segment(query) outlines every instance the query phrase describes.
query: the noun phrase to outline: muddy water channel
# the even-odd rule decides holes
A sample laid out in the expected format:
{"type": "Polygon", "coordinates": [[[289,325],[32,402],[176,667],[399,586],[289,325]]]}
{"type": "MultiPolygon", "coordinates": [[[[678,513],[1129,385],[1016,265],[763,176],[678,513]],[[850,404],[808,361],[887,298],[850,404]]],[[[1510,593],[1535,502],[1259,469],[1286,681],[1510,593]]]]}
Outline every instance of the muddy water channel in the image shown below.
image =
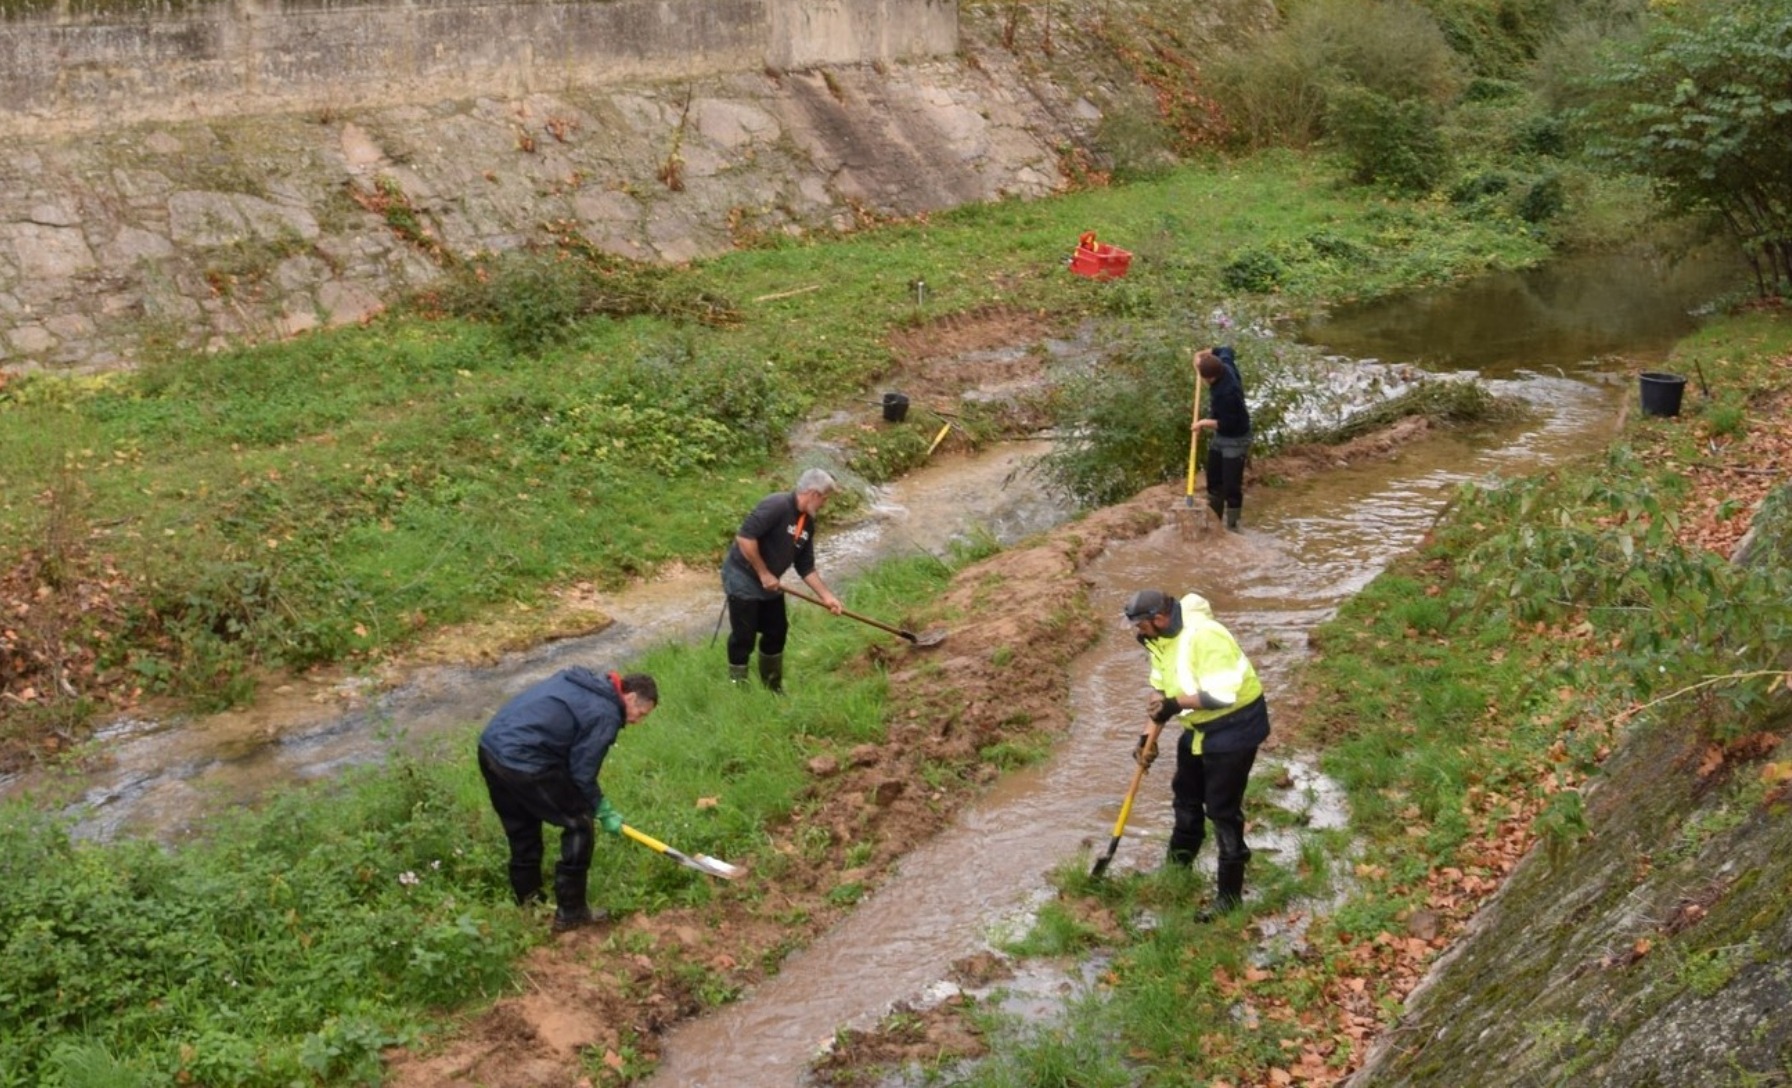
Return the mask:
{"type": "MultiPolygon", "coordinates": [[[[670,1035],[656,1088],[794,1088],[821,1046],[841,1027],[869,1027],[896,1003],[943,995],[953,963],[1021,931],[1049,892],[1049,871],[1107,839],[1126,782],[1145,689],[1143,656],[1118,618],[1125,595],[1144,585],[1205,594],[1262,671],[1274,714],[1276,692],[1305,651],[1308,632],[1422,535],[1460,484],[1531,472],[1604,445],[1641,369],[1693,325],[1687,309],[1714,290],[1711,273],[1616,260],[1507,277],[1331,317],[1302,334],[1345,357],[1481,372],[1498,390],[1534,405],[1534,420],[1502,429],[1425,439],[1390,461],[1338,467],[1313,478],[1249,492],[1243,533],[1184,537],[1173,527],[1112,550],[1092,568],[1094,604],[1114,625],[1078,663],[1072,681],[1073,726],[1047,762],[1003,779],[831,931],[741,1001],[670,1035]]],[[[129,721],[114,725],[104,744],[109,763],[75,785],[78,833],[104,839],[126,828],[177,837],[212,805],[246,802],[284,783],[310,779],[482,720],[514,690],[570,662],[625,661],[663,640],[708,639],[720,601],[714,573],[703,569],[625,591],[600,603],[617,621],[601,633],[516,654],[491,666],[420,669],[397,688],[378,691],[339,681],[274,692],[252,710],[184,723],[129,721]]],[[[1022,470],[1046,447],[1033,443],[940,460],[876,496],[870,516],[850,530],[823,533],[823,569],[837,582],[883,557],[947,550],[954,537],[984,531],[1006,544],[1062,522],[1070,513],[1022,470]]],[[[1334,790],[1301,754],[1274,749],[1260,778],[1292,783],[1267,800],[1300,814],[1297,828],[1341,827],[1348,818],[1334,790]]],[[[1114,867],[1156,867],[1169,824],[1168,771],[1162,763],[1146,782],[1114,867]]],[[[1029,996],[1026,976],[1003,984],[1017,996],[1009,1007],[1043,1016],[1076,979],[1038,978],[1043,994],[1029,996]]],[[[1262,865],[1299,852],[1298,833],[1251,833],[1262,865]]],[[[43,782],[0,782],[0,793],[37,789],[43,782]]]]}
{"type": "MultiPolygon", "coordinates": [[[[599,604],[614,622],[595,635],[559,640],[481,667],[435,666],[418,669],[390,689],[357,678],[299,681],[261,696],[253,707],[190,721],[129,719],[113,723],[98,735],[106,762],[71,785],[77,795],[69,807],[77,836],[101,839],[124,833],[179,839],[214,806],[248,803],[283,784],[326,778],[341,767],[378,761],[388,753],[482,722],[513,692],[569,664],[625,663],[660,643],[710,638],[722,598],[717,574],[705,569],[686,571],[606,597],[599,604]]],[[[944,456],[894,486],[873,490],[869,510],[849,527],[823,532],[821,568],[836,585],[873,562],[906,555],[945,554],[955,539],[986,533],[1004,545],[1062,522],[1070,510],[1040,487],[1027,468],[1048,446],[1038,443],[1018,443],[975,456],[944,456]]],[[[17,776],[0,782],[0,794],[71,789],[68,781],[17,776]]]]}
{"type": "MultiPolygon", "coordinates": [[[[1274,715],[1275,693],[1305,650],[1308,632],[1422,536],[1460,485],[1529,473],[1606,445],[1636,378],[1694,324],[1687,307],[1715,288],[1711,269],[1674,270],[1622,260],[1506,277],[1335,317],[1305,330],[1309,339],[1351,356],[1479,371],[1500,392],[1523,399],[1537,410],[1531,423],[1476,434],[1434,437],[1404,449],[1395,460],[1338,468],[1287,486],[1258,488],[1248,494],[1244,533],[1185,536],[1174,526],[1110,550],[1090,570],[1094,605],[1116,620],[1072,676],[1073,726],[1047,763],[1006,777],[947,830],[904,860],[899,871],[840,924],[740,1002],[671,1034],[652,1088],[790,1088],[806,1083],[806,1068],[841,1027],[868,1028],[900,1002],[922,1006],[953,993],[952,964],[1023,932],[1033,911],[1052,895],[1047,878],[1054,867],[1105,845],[1127,780],[1145,692],[1143,656],[1119,618],[1122,601],[1140,586],[1199,591],[1209,598],[1261,671],[1274,715]],[[1463,325],[1499,332],[1497,348],[1482,335],[1454,336],[1463,325]],[[1446,348],[1458,343],[1467,362],[1457,363],[1446,348]]],[[[1277,749],[1273,738],[1256,777],[1289,784],[1264,800],[1297,814],[1292,832],[1251,831],[1258,866],[1297,856],[1303,829],[1339,828],[1348,818],[1335,788],[1314,770],[1310,756],[1277,749]]],[[[1155,868],[1169,830],[1169,772],[1160,766],[1146,781],[1113,868],[1155,868]]],[[[1085,979],[1027,969],[1000,984],[1006,1010],[1024,1017],[1049,1016],[1085,979]]]]}

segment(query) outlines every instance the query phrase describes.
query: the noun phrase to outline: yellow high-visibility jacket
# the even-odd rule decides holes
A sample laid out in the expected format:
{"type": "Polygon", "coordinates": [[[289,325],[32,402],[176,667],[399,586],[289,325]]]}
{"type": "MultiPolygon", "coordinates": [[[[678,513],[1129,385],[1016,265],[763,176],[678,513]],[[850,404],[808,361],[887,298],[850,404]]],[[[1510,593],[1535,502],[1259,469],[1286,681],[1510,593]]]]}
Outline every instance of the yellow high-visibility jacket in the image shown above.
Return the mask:
{"type": "Polygon", "coordinates": [[[1229,750],[1258,745],[1268,734],[1267,714],[1262,704],[1263,689],[1255,670],[1229,631],[1215,620],[1210,604],[1198,594],[1189,593],[1178,601],[1180,627],[1161,637],[1141,639],[1151,660],[1150,684],[1166,697],[1191,696],[1201,691],[1231,704],[1223,708],[1185,710],[1174,719],[1195,733],[1191,740],[1192,752],[1229,750]]]}

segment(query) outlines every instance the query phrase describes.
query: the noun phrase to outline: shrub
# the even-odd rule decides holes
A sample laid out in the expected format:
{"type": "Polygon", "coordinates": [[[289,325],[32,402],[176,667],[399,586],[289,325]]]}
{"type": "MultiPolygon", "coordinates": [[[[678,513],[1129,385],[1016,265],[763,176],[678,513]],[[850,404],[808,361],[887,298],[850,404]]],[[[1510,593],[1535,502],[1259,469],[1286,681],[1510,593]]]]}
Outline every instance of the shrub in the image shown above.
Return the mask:
{"type": "Polygon", "coordinates": [[[1286,274],[1285,264],[1273,253],[1263,248],[1252,248],[1244,251],[1221,269],[1221,279],[1226,286],[1234,290],[1266,293],[1274,290],[1279,286],[1286,274]]]}
{"type": "Polygon", "coordinates": [[[1541,224],[1553,218],[1562,211],[1566,203],[1566,191],[1558,175],[1551,174],[1536,181],[1518,202],[1517,213],[1524,221],[1534,224],[1541,224]]]}
{"type": "Polygon", "coordinates": [[[1568,136],[1567,125],[1560,117],[1552,114],[1534,114],[1520,121],[1514,136],[1515,151],[1525,154],[1553,157],[1563,155],[1568,149],[1568,136]]]}
{"type": "Polygon", "coordinates": [[[1287,145],[1301,148],[1326,133],[1335,97],[1342,90],[1359,87],[1394,100],[1419,99],[1441,103],[1453,96],[1460,81],[1459,62],[1431,15],[1410,0],[1393,0],[1366,6],[1354,0],[1324,0],[1296,9],[1284,28],[1259,37],[1237,51],[1217,55],[1204,69],[1212,94],[1240,142],[1249,146],[1287,145]]]}
{"type": "Polygon", "coordinates": [[[1449,196],[1452,203],[1459,205],[1471,204],[1486,198],[1501,195],[1512,187],[1512,178],[1503,171],[1489,170],[1479,172],[1464,178],[1451,188],[1449,196]]]}
{"type": "Polygon", "coordinates": [[[1394,100],[1364,88],[1351,87],[1334,94],[1330,123],[1335,138],[1352,163],[1352,177],[1360,183],[1382,185],[1397,192],[1411,194],[1428,192],[1442,180],[1448,169],[1448,156],[1434,105],[1419,99],[1394,100]]]}

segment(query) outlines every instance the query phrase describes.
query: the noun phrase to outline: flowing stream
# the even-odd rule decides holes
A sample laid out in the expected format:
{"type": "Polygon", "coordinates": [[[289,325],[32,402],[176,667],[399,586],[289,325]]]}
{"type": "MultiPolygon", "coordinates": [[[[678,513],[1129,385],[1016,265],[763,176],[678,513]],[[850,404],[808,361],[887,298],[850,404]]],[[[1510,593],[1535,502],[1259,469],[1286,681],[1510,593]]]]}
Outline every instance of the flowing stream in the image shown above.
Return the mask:
{"type": "MultiPolygon", "coordinates": [[[[106,764],[85,774],[69,809],[77,836],[104,839],[126,832],[176,839],[198,825],[212,806],[248,803],[285,783],[323,778],[345,766],[375,762],[394,749],[485,721],[511,693],[569,664],[624,663],[664,641],[711,637],[722,597],[716,572],[688,570],[622,591],[601,601],[614,623],[594,635],[551,642],[483,666],[436,666],[420,669],[390,690],[370,692],[353,679],[313,683],[297,681],[261,696],[252,707],[187,721],[132,718],[114,722],[98,734],[106,764]]],[[[1070,510],[1042,487],[1027,467],[1048,446],[1032,442],[1011,444],[977,456],[942,456],[898,483],[874,491],[869,515],[836,532],[823,521],[820,567],[835,585],[878,560],[926,552],[939,557],[958,539],[983,532],[1006,544],[1064,521],[1070,510]]],[[[0,781],[0,794],[67,787],[59,777],[45,780],[27,774],[0,781]]]]}
{"type": "MultiPolygon", "coordinates": [[[[1138,587],[1201,592],[1240,641],[1262,674],[1274,719],[1276,691],[1305,650],[1308,632],[1422,536],[1460,485],[1527,473],[1605,447],[1634,383],[1631,372],[1655,365],[1664,349],[1694,326],[1686,308],[1726,281],[1707,269],[1672,270],[1609,259],[1519,276],[1504,276],[1331,317],[1304,332],[1312,341],[1355,356],[1480,371],[1499,392],[1524,399],[1537,409],[1534,422],[1475,434],[1434,436],[1402,450],[1394,460],[1338,468],[1295,484],[1247,492],[1244,533],[1187,536],[1173,526],[1111,549],[1090,568],[1094,604],[1116,622],[1075,667],[1072,683],[1073,725],[1047,762],[1005,777],[938,836],[903,860],[900,870],[835,927],[739,1002],[673,1030],[650,1088],[794,1088],[807,1082],[806,1068],[842,1027],[868,1028],[900,1002],[920,1003],[952,993],[952,964],[1022,932],[1033,909],[1050,897],[1049,872],[1087,847],[1105,847],[1127,781],[1146,688],[1144,658],[1119,617],[1122,601],[1138,587]],[[1500,331],[1497,347],[1475,334],[1461,340],[1465,363],[1444,351],[1416,352],[1413,346],[1457,343],[1443,332],[1466,325],[1500,331]],[[1590,280],[1600,289],[1572,290],[1590,280]]],[[[1299,755],[1275,751],[1273,738],[1258,777],[1281,764],[1292,787],[1273,791],[1266,802],[1296,811],[1307,828],[1340,827],[1346,820],[1335,789],[1299,755]]],[[[1170,828],[1169,775],[1161,765],[1143,787],[1112,869],[1156,867],[1170,828]]],[[[1044,1017],[1085,980],[1045,973],[1002,983],[1019,994],[1005,1008],[1044,1017]]],[[[1270,834],[1254,828],[1249,836],[1261,864],[1297,851],[1299,834],[1270,834]]],[[[1211,848],[1198,863],[1212,870],[1211,848]]]]}
{"type": "MultiPolygon", "coordinates": [[[[654,1088],[794,1088],[805,1083],[807,1064],[840,1027],[869,1027],[895,1004],[943,993],[953,963],[1018,930],[1049,893],[1049,871],[1107,840],[1127,779],[1145,691],[1143,656],[1118,617],[1125,596],[1144,586],[1206,595],[1262,672],[1274,717],[1277,691],[1305,652],[1308,632],[1420,538],[1461,484],[1532,472],[1604,446],[1640,369],[1655,369],[1665,348],[1695,325],[1687,309],[1736,281],[1730,270],[1607,257],[1416,295],[1315,321],[1301,335],[1344,356],[1482,373],[1498,391],[1522,398],[1538,410],[1528,424],[1422,439],[1390,460],[1333,469],[1311,479],[1248,492],[1244,533],[1183,536],[1174,526],[1111,550],[1090,569],[1093,601],[1115,624],[1073,669],[1071,729],[1047,762],[1005,777],[937,837],[917,850],[854,912],[743,999],[671,1033],[654,1088]]],[[[320,777],[346,764],[376,760],[396,746],[484,720],[509,693],[571,661],[624,661],[662,640],[708,639],[720,600],[715,574],[705,569],[636,587],[602,602],[617,622],[595,636],[555,642],[484,667],[431,667],[383,693],[296,683],[244,711],[187,722],[123,721],[109,728],[106,764],[77,783],[77,833],[102,839],[129,829],[175,837],[199,822],[208,806],[248,802],[283,783],[320,777]]],[[[964,534],[986,532],[1006,544],[1062,522],[1071,514],[1023,469],[1045,446],[1025,442],[976,455],[941,458],[876,496],[871,516],[848,531],[822,531],[822,569],[836,582],[884,557],[944,550],[964,534]]],[[[1299,754],[1275,751],[1265,757],[1288,768],[1268,802],[1299,811],[1307,827],[1340,827],[1347,819],[1334,790],[1299,754]]],[[[1162,765],[1146,780],[1114,867],[1154,867],[1169,825],[1168,774],[1162,765]]],[[[1265,864],[1298,849],[1297,836],[1251,831],[1252,845],[1265,864]]],[[[47,784],[23,775],[0,783],[0,794],[35,790],[47,784]]],[[[1079,984],[1072,978],[1046,980],[1048,990],[1079,984]]]]}

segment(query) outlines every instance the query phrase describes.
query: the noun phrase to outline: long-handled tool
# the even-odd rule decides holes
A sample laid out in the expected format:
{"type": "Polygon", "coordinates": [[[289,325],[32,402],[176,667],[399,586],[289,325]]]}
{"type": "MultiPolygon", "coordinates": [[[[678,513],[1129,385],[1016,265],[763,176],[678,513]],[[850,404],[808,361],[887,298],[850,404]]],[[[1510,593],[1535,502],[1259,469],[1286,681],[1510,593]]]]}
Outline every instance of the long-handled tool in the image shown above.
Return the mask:
{"type": "Polygon", "coordinates": [[[1200,437],[1200,429],[1195,425],[1199,423],[1203,384],[1203,380],[1197,366],[1195,374],[1193,412],[1191,422],[1191,436],[1185,488],[1185,507],[1192,509],[1194,505],[1194,489],[1200,437]]]}
{"type": "MultiPolygon", "coordinates": [[[[1142,759],[1137,761],[1137,765],[1114,827],[1112,837],[1104,855],[1096,860],[1090,874],[1093,879],[1103,875],[1114,857],[1124,832],[1138,790],[1147,770],[1146,764],[1142,759]]],[[[1149,748],[1156,744],[1163,724],[1153,722],[1145,747],[1149,748]]]]}
{"type": "Polygon", "coordinates": [[[621,830],[626,836],[673,860],[681,865],[722,879],[735,880],[746,874],[745,868],[702,854],[687,855],[625,823],[621,830]]]}
{"type": "MultiPolygon", "coordinates": [[[[946,632],[942,630],[931,630],[919,635],[843,608],[840,614],[898,636],[918,647],[930,647],[938,644],[946,638],[946,632]]],[[[785,593],[821,607],[827,607],[825,603],[817,597],[785,585],[780,585],[780,589],[785,593]]]]}
{"type": "Polygon", "coordinates": [[[1197,426],[1200,419],[1201,405],[1204,383],[1198,367],[1199,355],[1197,351],[1189,453],[1186,476],[1184,505],[1175,512],[1179,522],[1185,532],[1192,531],[1204,532],[1211,527],[1211,519],[1205,516],[1206,510],[1198,510],[1195,498],[1195,485],[1197,466],[1200,460],[1200,445],[1203,431],[1197,426]]]}

